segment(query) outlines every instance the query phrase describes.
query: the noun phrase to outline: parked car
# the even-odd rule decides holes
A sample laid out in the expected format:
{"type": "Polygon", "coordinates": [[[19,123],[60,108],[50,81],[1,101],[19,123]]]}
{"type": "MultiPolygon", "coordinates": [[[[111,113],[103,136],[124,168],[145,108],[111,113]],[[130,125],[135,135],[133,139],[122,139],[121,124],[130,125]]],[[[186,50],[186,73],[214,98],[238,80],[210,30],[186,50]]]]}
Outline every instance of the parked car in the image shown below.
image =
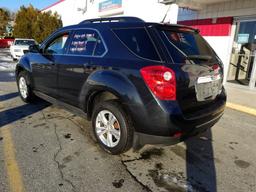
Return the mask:
{"type": "Polygon", "coordinates": [[[120,154],[132,148],[138,149],[147,144],[175,144],[200,133],[212,127],[223,115],[226,101],[226,94],[223,85],[223,64],[208,43],[200,36],[198,31],[187,26],[145,22],[137,18],[129,17],[111,18],[87,20],[77,25],[69,26],[58,30],[43,42],[40,47],[36,46],[30,46],[30,52],[21,58],[16,69],[17,84],[22,100],[26,102],[32,102],[36,95],[52,103],[58,104],[75,113],[82,115],[86,114],[88,120],[92,120],[92,130],[96,139],[102,148],[112,154],[120,154]]]}
{"type": "Polygon", "coordinates": [[[30,44],[31,45],[35,45],[36,43],[37,42],[33,39],[28,39],[16,38],[10,47],[11,58],[12,56],[13,60],[17,60],[21,58],[24,54],[28,52],[30,44]]]}
{"type": "Polygon", "coordinates": [[[12,44],[14,40],[15,39],[8,37],[6,37],[2,39],[0,37],[0,48],[10,48],[10,47],[12,44]]]}

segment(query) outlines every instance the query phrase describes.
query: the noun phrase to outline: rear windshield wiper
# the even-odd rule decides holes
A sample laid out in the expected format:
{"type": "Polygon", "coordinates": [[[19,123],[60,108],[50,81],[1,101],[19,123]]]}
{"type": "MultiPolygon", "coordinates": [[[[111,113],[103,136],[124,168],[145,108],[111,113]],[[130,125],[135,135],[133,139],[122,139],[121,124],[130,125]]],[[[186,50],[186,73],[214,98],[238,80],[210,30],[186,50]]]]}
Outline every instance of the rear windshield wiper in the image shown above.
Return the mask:
{"type": "Polygon", "coordinates": [[[206,55],[189,55],[185,57],[189,60],[211,60],[212,58],[212,56],[206,55]]]}

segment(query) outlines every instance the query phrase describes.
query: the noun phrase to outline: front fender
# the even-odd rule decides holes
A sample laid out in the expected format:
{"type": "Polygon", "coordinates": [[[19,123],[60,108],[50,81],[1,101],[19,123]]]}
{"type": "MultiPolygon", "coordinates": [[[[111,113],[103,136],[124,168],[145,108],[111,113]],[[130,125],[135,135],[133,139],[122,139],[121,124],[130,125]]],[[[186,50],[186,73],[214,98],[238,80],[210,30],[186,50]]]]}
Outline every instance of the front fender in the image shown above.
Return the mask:
{"type": "Polygon", "coordinates": [[[16,67],[16,72],[18,67],[19,69],[20,67],[29,72],[32,72],[32,68],[30,64],[29,60],[27,56],[23,56],[23,58],[22,56],[18,63],[16,67]]]}
{"type": "Polygon", "coordinates": [[[32,67],[30,63],[29,58],[28,59],[27,55],[26,55],[22,57],[21,58],[17,64],[16,67],[15,71],[16,79],[17,80],[19,72],[22,71],[26,71],[28,76],[27,78],[28,82],[29,85],[32,86],[33,86],[34,82],[33,84],[32,71],[32,67]]]}

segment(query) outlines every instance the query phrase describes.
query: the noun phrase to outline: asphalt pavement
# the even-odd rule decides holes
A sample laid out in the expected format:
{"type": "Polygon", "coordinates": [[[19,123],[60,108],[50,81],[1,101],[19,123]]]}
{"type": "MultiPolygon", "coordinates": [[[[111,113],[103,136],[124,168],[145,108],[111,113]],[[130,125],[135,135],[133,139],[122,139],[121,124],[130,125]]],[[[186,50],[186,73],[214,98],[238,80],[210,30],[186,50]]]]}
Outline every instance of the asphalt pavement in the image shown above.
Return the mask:
{"type": "Polygon", "coordinates": [[[75,192],[125,191],[129,192],[152,191],[191,191],[214,192],[218,191],[231,192],[256,192],[256,141],[256,116],[227,108],[223,117],[212,129],[201,135],[190,139],[177,145],[164,147],[158,146],[147,146],[138,152],[131,151],[119,156],[107,155],[90,136],[91,123],[62,109],[40,100],[34,104],[26,104],[19,98],[14,77],[14,70],[16,63],[12,61],[7,50],[0,50],[0,192],[54,192],[58,191],[75,192]]]}

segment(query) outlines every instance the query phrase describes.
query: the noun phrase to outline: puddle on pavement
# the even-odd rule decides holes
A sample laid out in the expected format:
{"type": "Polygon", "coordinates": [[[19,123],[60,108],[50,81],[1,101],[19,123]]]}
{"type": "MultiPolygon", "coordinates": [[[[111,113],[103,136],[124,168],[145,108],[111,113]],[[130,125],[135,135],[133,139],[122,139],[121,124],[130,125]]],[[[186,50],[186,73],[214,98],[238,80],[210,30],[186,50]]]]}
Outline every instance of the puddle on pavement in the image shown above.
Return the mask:
{"type": "Polygon", "coordinates": [[[59,186],[62,187],[63,185],[63,183],[60,183],[59,186]]]}
{"type": "Polygon", "coordinates": [[[38,124],[33,126],[34,128],[41,127],[46,125],[46,123],[40,123],[42,124],[38,124]]]}
{"type": "Polygon", "coordinates": [[[228,143],[232,145],[233,144],[237,145],[239,143],[237,142],[230,142],[228,143]]]}
{"type": "Polygon", "coordinates": [[[193,180],[193,178],[188,179],[185,177],[183,172],[178,172],[178,173],[174,171],[170,172],[166,172],[165,170],[159,169],[158,170],[157,165],[155,165],[155,169],[149,170],[148,171],[148,176],[153,180],[157,187],[165,189],[166,191],[185,192],[206,192],[210,191],[206,189],[201,182],[200,182],[193,180]]]}
{"type": "Polygon", "coordinates": [[[115,188],[121,188],[123,186],[124,180],[125,179],[121,179],[117,181],[116,179],[113,183],[112,181],[112,183],[115,188]]]}
{"type": "Polygon", "coordinates": [[[59,168],[62,169],[66,168],[66,165],[61,164],[60,163],[59,168]]]}
{"type": "Polygon", "coordinates": [[[69,133],[68,133],[64,135],[65,140],[66,139],[70,139],[71,138],[71,134],[69,133]]]}
{"type": "Polygon", "coordinates": [[[35,153],[39,151],[41,149],[39,148],[44,148],[45,147],[44,144],[40,144],[39,146],[31,148],[33,149],[31,150],[35,153]]]}
{"type": "Polygon", "coordinates": [[[163,169],[163,164],[161,163],[156,163],[155,166],[156,169],[161,170],[163,169]]]}
{"type": "Polygon", "coordinates": [[[186,178],[182,175],[177,175],[173,173],[163,173],[158,170],[159,169],[156,169],[152,170],[148,170],[148,175],[152,178],[154,182],[158,187],[166,189],[168,191],[183,192],[188,191],[192,191],[192,187],[186,183],[186,178]]]}
{"type": "Polygon", "coordinates": [[[68,133],[69,134],[65,134],[64,137],[65,139],[69,139],[71,141],[75,140],[72,138],[72,134],[68,133]]]}
{"type": "Polygon", "coordinates": [[[63,159],[63,163],[66,164],[72,161],[73,157],[70,155],[64,158],[63,159]]]}
{"type": "Polygon", "coordinates": [[[140,154],[141,158],[139,159],[147,160],[145,159],[149,159],[153,156],[162,156],[164,152],[165,151],[161,148],[151,148],[153,149],[149,149],[144,151],[140,154]]]}
{"type": "Polygon", "coordinates": [[[78,158],[80,156],[80,152],[78,151],[73,153],[75,154],[73,155],[76,155],[78,158]]]}
{"type": "Polygon", "coordinates": [[[241,160],[235,160],[234,163],[239,167],[244,169],[249,167],[251,164],[248,162],[241,160]]]}

